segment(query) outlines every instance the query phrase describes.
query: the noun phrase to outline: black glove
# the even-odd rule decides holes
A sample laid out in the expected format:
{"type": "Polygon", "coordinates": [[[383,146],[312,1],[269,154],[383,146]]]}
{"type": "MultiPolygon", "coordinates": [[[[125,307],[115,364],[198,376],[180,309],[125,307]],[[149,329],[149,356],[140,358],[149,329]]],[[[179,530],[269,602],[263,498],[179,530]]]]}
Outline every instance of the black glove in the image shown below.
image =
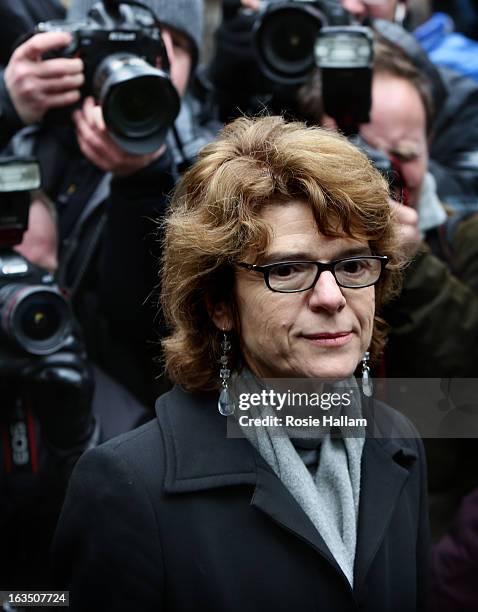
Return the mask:
{"type": "Polygon", "coordinates": [[[15,377],[23,395],[27,397],[37,416],[46,442],[59,450],[80,449],[88,444],[95,429],[95,423],[92,411],[92,400],[94,388],[93,373],[82,344],[77,338],[71,336],[67,344],[57,352],[46,356],[32,357],[17,371],[15,377]]]}

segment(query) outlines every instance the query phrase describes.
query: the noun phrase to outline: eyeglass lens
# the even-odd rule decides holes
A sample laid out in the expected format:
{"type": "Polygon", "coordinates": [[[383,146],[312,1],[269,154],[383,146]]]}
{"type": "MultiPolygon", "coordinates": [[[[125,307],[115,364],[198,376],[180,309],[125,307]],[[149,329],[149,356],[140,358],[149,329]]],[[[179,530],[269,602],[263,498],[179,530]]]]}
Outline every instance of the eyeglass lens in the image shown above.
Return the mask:
{"type": "MultiPolygon", "coordinates": [[[[291,291],[304,290],[312,287],[314,283],[317,273],[317,264],[308,262],[301,262],[295,263],[283,262],[269,268],[269,285],[271,289],[278,291],[291,291]]],[[[376,259],[368,258],[342,260],[336,263],[334,269],[336,279],[339,284],[345,287],[360,287],[370,285],[376,282],[380,276],[381,270],[381,261],[376,259]]]]}

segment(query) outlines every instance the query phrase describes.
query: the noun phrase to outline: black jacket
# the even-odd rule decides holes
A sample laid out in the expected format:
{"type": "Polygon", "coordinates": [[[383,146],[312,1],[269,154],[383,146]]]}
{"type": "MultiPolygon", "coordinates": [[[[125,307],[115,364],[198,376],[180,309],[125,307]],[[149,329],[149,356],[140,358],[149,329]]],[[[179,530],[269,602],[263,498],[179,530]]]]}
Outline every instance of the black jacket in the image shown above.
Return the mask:
{"type": "MultiPolygon", "coordinates": [[[[71,415],[72,405],[66,401],[58,405],[47,406],[26,404],[25,414],[19,415],[10,410],[11,406],[2,385],[2,409],[0,415],[0,514],[0,535],[4,552],[0,559],[0,583],[8,588],[29,589],[45,589],[48,585],[48,556],[72,468],[85,448],[105,441],[145,423],[151,416],[151,411],[138,403],[135,398],[98,368],[93,368],[95,388],[91,407],[96,425],[93,432],[75,424],[76,444],[61,448],[54,447],[42,427],[46,420],[45,410],[49,410],[49,418],[57,420],[58,410],[71,415]],[[24,452],[21,457],[18,453],[19,449],[24,452]]],[[[57,392],[60,398],[66,395],[61,389],[53,387],[52,395],[57,392]]],[[[7,388],[13,396],[15,383],[11,382],[7,388]]],[[[90,421],[85,413],[85,428],[90,421]]]]}
{"type": "Polygon", "coordinates": [[[367,439],[364,446],[354,590],[350,586],[316,529],[280,480],[247,440],[226,438],[226,420],[218,414],[216,395],[192,396],[177,388],[157,400],[157,419],[84,455],[76,465],[53,545],[53,568],[59,585],[69,589],[72,610],[142,610],[230,612],[350,611],[407,612],[423,609],[428,550],[425,469],[422,446],[409,422],[386,406],[376,405],[374,410],[379,431],[387,430],[394,417],[401,434],[409,439],[367,439]]]}

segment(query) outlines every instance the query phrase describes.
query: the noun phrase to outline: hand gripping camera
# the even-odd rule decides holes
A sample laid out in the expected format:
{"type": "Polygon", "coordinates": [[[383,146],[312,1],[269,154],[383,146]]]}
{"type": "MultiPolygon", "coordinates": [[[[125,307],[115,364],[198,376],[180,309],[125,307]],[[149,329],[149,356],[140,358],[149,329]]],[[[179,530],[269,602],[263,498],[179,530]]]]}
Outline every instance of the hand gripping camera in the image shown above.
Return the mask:
{"type": "Polygon", "coordinates": [[[33,158],[12,158],[0,158],[0,337],[0,368],[3,372],[16,367],[23,361],[28,362],[32,355],[48,355],[57,351],[67,343],[71,337],[73,324],[69,305],[55,284],[52,275],[32,264],[19,254],[14,251],[11,247],[22,242],[23,235],[28,225],[28,216],[30,201],[29,191],[40,186],[39,166],[33,158]]]}
{"type": "Polygon", "coordinates": [[[104,0],[94,5],[84,21],[49,21],[38,24],[36,32],[66,31],[72,34],[72,43],[58,52],[50,53],[47,57],[79,57],[84,61],[85,79],[81,92],[83,98],[91,94],[101,105],[105,123],[113,139],[124,149],[132,153],[143,154],[157,150],[163,142],[179,111],[180,103],[178,94],[170,79],[168,56],[161,36],[158,19],[149,7],[134,1],[104,0]]]}

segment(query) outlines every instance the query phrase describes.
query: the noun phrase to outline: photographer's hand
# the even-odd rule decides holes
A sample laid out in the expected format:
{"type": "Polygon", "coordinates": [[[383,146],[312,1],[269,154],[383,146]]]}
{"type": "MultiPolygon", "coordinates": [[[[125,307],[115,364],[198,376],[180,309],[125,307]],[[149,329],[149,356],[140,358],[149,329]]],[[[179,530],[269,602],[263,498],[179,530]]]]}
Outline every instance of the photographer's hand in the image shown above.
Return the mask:
{"type": "Polygon", "coordinates": [[[158,150],[152,153],[139,155],[129,153],[116,144],[108,133],[102,114],[101,107],[94,102],[93,98],[89,97],[84,100],[83,109],[74,111],[73,115],[79,147],[88,160],[105,172],[110,172],[119,177],[126,177],[146,167],[165,152],[166,146],[162,145],[158,150]]]}
{"type": "Polygon", "coordinates": [[[61,58],[43,59],[43,55],[50,51],[64,47],[71,42],[71,34],[64,32],[49,32],[35,35],[19,46],[14,52],[5,70],[5,83],[13,104],[19,116],[26,125],[41,120],[48,110],[73,104],[80,99],[80,88],[84,81],[82,60],[78,58],[61,58]]]}
{"type": "Polygon", "coordinates": [[[241,0],[241,4],[246,8],[256,11],[259,11],[261,3],[260,0],[241,0]]]}
{"type": "Polygon", "coordinates": [[[419,247],[422,242],[422,237],[419,230],[418,219],[419,221],[417,210],[407,206],[390,199],[390,203],[393,209],[396,223],[398,224],[398,234],[401,249],[405,256],[412,257],[417,253],[419,247]]]}
{"type": "Polygon", "coordinates": [[[92,411],[92,401],[94,389],[93,373],[81,342],[72,336],[67,345],[54,354],[31,358],[25,366],[18,371],[16,377],[30,397],[34,409],[39,419],[44,437],[52,447],[64,451],[75,450],[87,444],[92,436],[94,428],[94,419],[92,411]]]}

